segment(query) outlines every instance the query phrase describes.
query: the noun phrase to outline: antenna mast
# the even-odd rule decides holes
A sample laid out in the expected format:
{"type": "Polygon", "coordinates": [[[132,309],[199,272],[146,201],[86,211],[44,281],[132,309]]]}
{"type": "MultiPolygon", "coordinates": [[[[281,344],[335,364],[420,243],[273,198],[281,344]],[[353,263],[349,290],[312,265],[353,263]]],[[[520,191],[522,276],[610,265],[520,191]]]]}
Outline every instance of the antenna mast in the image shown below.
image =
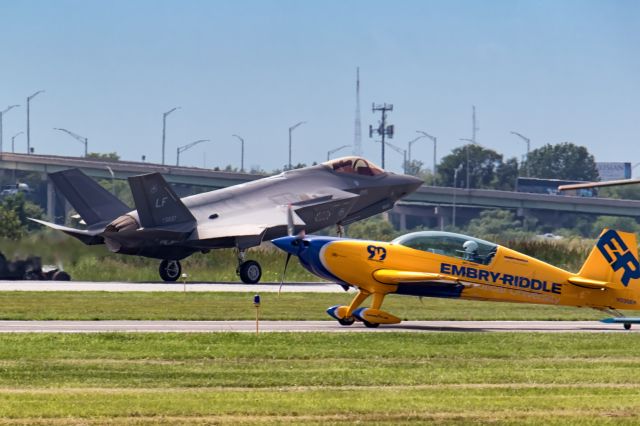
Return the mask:
{"type": "Polygon", "coordinates": [[[363,154],[362,150],[361,129],[360,99],[360,88],[359,71],[359,67],[357,67],[356,93],[356,100],[355,123],[354,136],[353,151],[353,155],[358,156],[362,156],[363,154]]]}

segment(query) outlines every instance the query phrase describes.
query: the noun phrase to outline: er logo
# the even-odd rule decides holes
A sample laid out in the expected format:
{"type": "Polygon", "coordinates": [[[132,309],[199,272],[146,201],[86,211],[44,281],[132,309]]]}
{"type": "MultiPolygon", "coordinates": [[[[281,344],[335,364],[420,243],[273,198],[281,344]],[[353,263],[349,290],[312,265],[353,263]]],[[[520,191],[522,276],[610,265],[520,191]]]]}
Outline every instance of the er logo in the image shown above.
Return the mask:
{"type": "Polygon", "coordinates": [[[386,257],[386,249],[383,247],[374,246],[370,244],[367,248],[369,255],[368,259],[371,260],[379,261],[383,261],[386,257]]]}
{"type": "Polygon", "coordinates": [[[614,230],[609,230],[598,240],[597,247],[605,259],[614,271],[621,269],[625,269],[621,279],[622,283],[625,287],[629,284],[630,279],[636,279],[640,278],[640,265],[638,260],[629,249],[618,233],[614,230]]]}

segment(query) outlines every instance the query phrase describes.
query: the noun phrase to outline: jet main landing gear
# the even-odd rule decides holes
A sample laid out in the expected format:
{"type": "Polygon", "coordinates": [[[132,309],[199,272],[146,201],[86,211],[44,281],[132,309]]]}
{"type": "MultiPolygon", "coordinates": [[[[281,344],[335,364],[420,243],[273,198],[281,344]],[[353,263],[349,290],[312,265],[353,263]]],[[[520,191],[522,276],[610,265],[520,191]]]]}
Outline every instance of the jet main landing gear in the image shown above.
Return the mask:
{"type": "Polygon", "coordinates": [[[173,260],[163,260],[160,264],[159,269],[159,273],[161,278],[166,282],[176,282],[181,275],[181,265],[179,261],[173,260]]]}
{"type": "Polygon", "coordinates": [[[238,267],[236,272],[240,277],[241,281],[246,284],[255,284],[259,282],[261,277],[262,273],[261,267],[259,263],[253,260],[245,260],[245,250],[238,250],[238,267]]]}

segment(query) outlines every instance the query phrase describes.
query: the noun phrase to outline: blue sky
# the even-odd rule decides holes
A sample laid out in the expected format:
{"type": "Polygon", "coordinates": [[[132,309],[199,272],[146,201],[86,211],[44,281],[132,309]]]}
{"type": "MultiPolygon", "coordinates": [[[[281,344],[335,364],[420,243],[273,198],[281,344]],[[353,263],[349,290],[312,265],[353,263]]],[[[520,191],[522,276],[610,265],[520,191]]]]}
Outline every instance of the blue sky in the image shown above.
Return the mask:
{"type": "MultiPolygon", "coordinates": [[[[404,148],[420,129],[439,137],[439,156],[445,155],[471,135],[471,105],[476,105],[479,125],[478,142],[509,157],[522,157],[526,145],[508,132],[515,130],[531,138],[533,147],[566,141],[586,146],[598,161],[640,161],[640,54],[640,2],[634,1],[256,1],[0,1],[0,106],[22,104],[4,116],[4,141],[6,149],[12,135],[26,128],[26,96],[40,89],[47,90],[32,101],[32,144],[38,153],[82,155],[83,146],[53,127],[63,127],[89,138],[89,151],[118,152],[123,159],[161,161],[162,112],[180,106],[168,119],[166,163],[175,163],[176,148],[198,139],[212,140],[180,155],[183,165],[210,166],[239,165],[240,145],[230,136],[237,133],[246,139],[246,166],[258,165],[269,171],[287,163],[288,127],[300,121],[308,122],[294,131],[293,162],[323,161],[330,149],[354,142],[355,68],[360,65],[363,142],[365,156],[380,164],[379,145],[368,138],[367,128],[379,118],[370,112],[371,102],[395,104],[390,119],[398,131],[392,142],[404,148]]],[[[432,145],[426,140],[413,146],[413,157],[432,165],[432,145]]],[[[387,169],[400,170],[402,157],[391,150],[387,155],[387,169]]],[[[26,151],[26,141],[22,135],[16,141],[18,152],[26,151]]]]}

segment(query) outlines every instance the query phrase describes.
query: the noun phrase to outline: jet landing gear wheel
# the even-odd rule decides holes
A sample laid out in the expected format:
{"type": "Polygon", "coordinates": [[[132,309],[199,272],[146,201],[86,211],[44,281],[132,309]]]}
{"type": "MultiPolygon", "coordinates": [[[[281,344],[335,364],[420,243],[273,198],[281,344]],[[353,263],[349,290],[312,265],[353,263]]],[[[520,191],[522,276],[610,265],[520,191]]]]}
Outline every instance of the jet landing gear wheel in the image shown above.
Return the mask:
{"type": "Polygon", "coordinates": [[[624,323],[624,325],[623,325],[625,330],[629,330],[631,329],[631,325],[633,324],[630,323],[624,323]]]}
{"type": "Polygon", "coordinates": [[[239,269],[239,274],[242,281],[246,284],[254,284],[259,282],[262,273],[261,268],[258,262],[252,260],[248,260],[240,264],[239,269]]]}
{"type": "Polygon", "coordinates": [[[171,260],[163,260],[160,264],[159,269],[159,273],[161,278],[166,282],[175,282],[181,275],[181,265],[179,261],[171,260]]]}

